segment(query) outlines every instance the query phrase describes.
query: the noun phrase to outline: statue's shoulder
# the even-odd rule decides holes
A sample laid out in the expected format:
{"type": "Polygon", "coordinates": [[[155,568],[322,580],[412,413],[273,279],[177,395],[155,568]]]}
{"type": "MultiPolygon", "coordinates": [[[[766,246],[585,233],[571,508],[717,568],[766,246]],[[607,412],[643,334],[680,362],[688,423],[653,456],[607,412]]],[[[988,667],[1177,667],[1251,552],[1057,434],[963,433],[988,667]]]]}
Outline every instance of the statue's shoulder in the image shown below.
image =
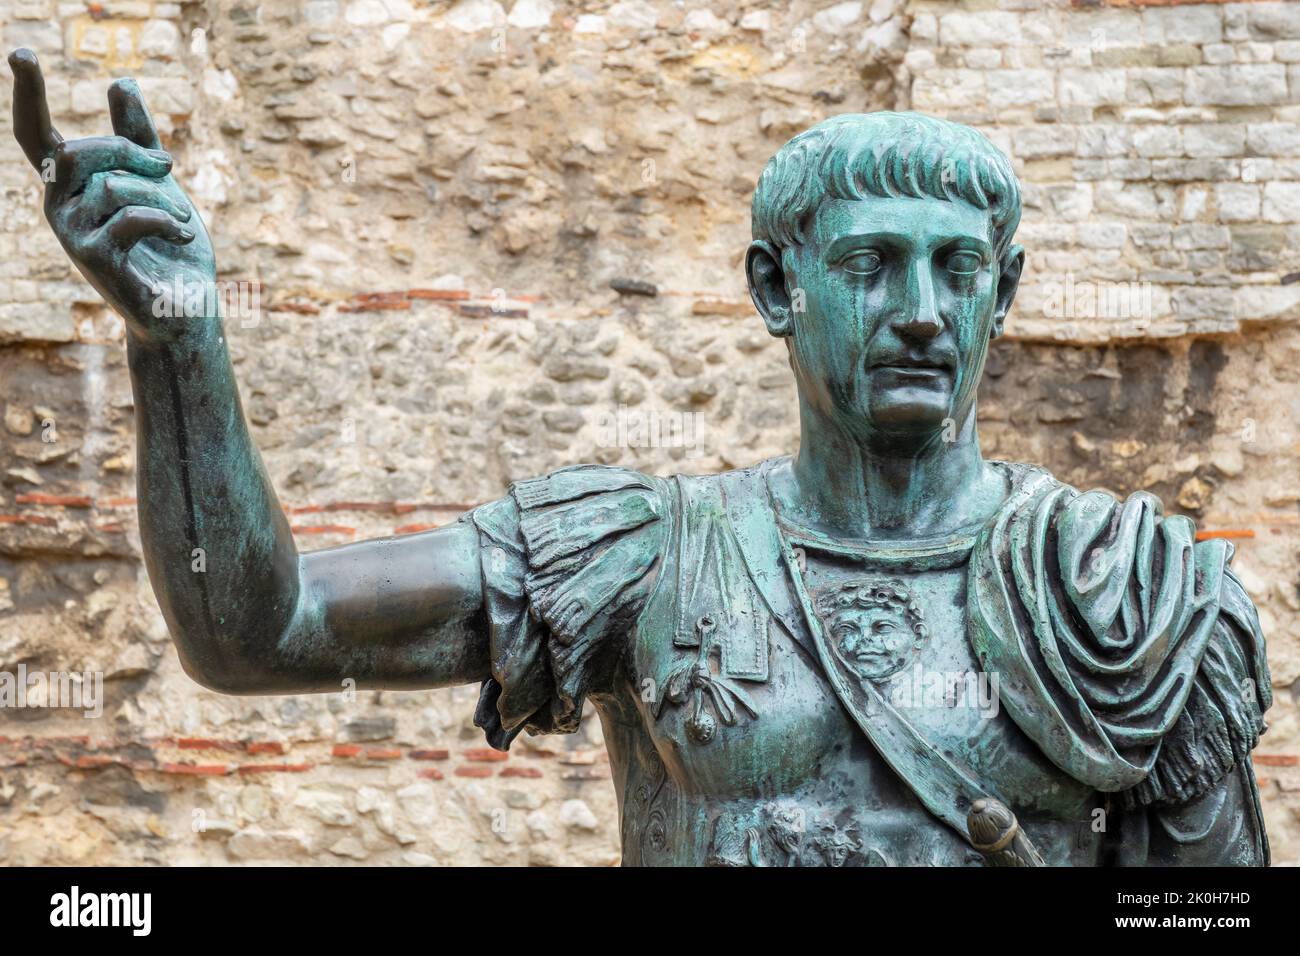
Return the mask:
{"type": "Polygon", "coordinates": [[[766,474],[773,468],[789,461],[787,456],[760,461],[744,467],[709,473],[675,472],[654,475],[618,466],[591,464],[569,466],[536,478],[513,482],[510,496],[524,513],[570,504],[573,514],[617,504],[652,512],[655,518],[665,517],[670,511],[709,509],[727,497],[766,501],[766,474]]]}
{"type": "Polygon", "coordinates": [[[623,467],[595,464],[580,464],[559,469],[542,476],[516,481],[511,484],[510,493],[521,509],[528,510],[579,501],[598,495],[625,492],[631,494],[657,492],[662,488],[663,480],[623,467]]]}
{"type": "Polygon", "coordinates": [[[667,538],[669,506],[665,482],[630,469],[601,465],[580,465],[512,483],[508,495],[472,511],[467,517],[479,529],[484,596],[493,660],[492,679],[484,685],[475,719],[493,746],[503,750],[525,726],[535,733],[572,732],[578,728],[585,696],[610,690],[629,631],[655,584],[667,538]]]}
{"type": "Polygon", "coordinates": [[[789,462],[788,455],[760,461],[744,467],[702,474],[682,472],[673,474],[663,480],[671,485],[675,494],[687,502],[711,500],[727,495],[767,499],[767,475],[772,469],[789,462]]]}
{"type": "Polygon", "coordinates": [[[1003,465],[1012,473],[1012,492],[975,545],[970,575],[971,641],[986,671],[1002,675],[1001,697],[1005,708],[1058,766],[1103,791],[1124,791],[1132,801],[1145,804],[1182,803],[1208,791],[1235,766],[1244,764],[1264,727],[1263,714],[1272,702],[1268,668],[1258,616],[1241,582],[1231,569],[1232,543],[1221,539],[1199,540],[1190,517],[1165,513],[1159,498],[1141,490],[1122,498],[1106,490],[1080,491],[1032,465],[1003,465]]]}
{"type": "Polygon", "coordinates": [[[512,482],[508,496],[474,511],[472,519],[498,539],[518,538],[536,570],[561,558],[619,541],[639,550],[659,550],[671,528],[683,514],[720,509],[726,498],[764,500],[766,471],[783,459],[769,459],[744,468],[708,474],[677,473],[661,477],[614,465],[584,464],[569,466],[538,477],[512,482]]]}
{"type": "Polygon", "coordinates": [[[559,469],[541,476],[513,481],[507,494],[464,515],[499,545],[513,545],[536,561],[545,555],[569,554],[624,531],[657,523],[666,511],[666,482],[630,469],[596,464],[580,464],[559,469]]]}
{"type": "Polygon", "coordinates": [[[512,483],[508,497],[534,576],[559,576],[573,572],[575,565],[589,562],[613,546],[623,553],[637,552],[643,556],[639,564],[651,560],[662,544],[664,519],[671,507],[669,482],[633,470],[614,466],[584,464],[564,468],[542,476],[512,483]]]}
{"type": "Polygon", "coordinates": [[[1012,504],[1048,490],[1059,488],[1065,488],[1077,494],[1077,489],[1058,479],[1043,466],[1031,463],[993,459],[985,462],[1004,474],[1012,491],[1007,503],[1012,504]]]}
{"type": "MultiPolygon", "coordinates": [[[[1098,516],[1117,508],[1141,511],[1160,524],[1170,520],[1182,529],[1195,529],[1193,520],[1183,515],[1166,515],[1163,503],[1158,496],[1143,490],[1134,491],[1126,496],[1105,488],[1082,489],[1062,480],[1040,465],[1028,463],[992,460],[988,463],[1004,472],[1008,478],[1010,493],[998,512],[1004,521],[1012,515],[1032,509],[1058,530],[1073,529],[1082,516],[1098,516]],[[1050,499],[1050,507],[1043,503],[1050,499]]],[[[1126,530],[1134,530],[1131,524],[1126,530]]]]}

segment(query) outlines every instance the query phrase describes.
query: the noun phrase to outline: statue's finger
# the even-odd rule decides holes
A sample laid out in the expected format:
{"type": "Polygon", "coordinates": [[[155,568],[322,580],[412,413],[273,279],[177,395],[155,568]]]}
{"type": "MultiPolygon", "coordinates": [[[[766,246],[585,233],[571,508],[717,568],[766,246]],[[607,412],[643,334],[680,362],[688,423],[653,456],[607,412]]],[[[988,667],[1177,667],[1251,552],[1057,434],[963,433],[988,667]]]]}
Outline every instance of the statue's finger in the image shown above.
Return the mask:
{"type": "Polygon", "coordinates": [[[122,175],[110,175],[103,178],[99,185],[93,184],[86,190],[84,201],[90,201],[95,208],[92,212],[97,221],[103,222],[119,209],[129,206],[146,206],[160,209],[182,222],[188,222],[192,216],[192,210],[183,204],[176,201],[157,185],[155,181],[136,176],[122,175]]]}
{"type": "Polygon", "coordinates": [[[109,87],[108,98],[113,129],[116,134],[126,138],[147,149],[161,149],[161,143],[155,126],[138,85],[134,79],[124,78],[116,81],[109,87]]]}
{"type": "Polygon", "coordinates": [[[171,171],[172,159],[165,151],[147,149],[122,136],[77,139],[64,143],[56,150],[55,177],[71,195],[79,193],[94,173],[121,170],[154,179],[161,179],[171,171]]]}
{"type": "Polygon", "coordinates": [[[184,245],[195,239],[195,233],[162,209],[144,206],[128,206],[116,213],[104,227],[114,243],[124,250],[128,250],[143,238],[154,237],[184,245]]]}
{"type": "Polygon", "coordinates": [[[39,170],[63,139],[51,124],[44,79],[36,55],[29,49],[21,48],[12,52],[8,59],[14,78],[13,118],[15,136],[31,164],[39,170]]]}

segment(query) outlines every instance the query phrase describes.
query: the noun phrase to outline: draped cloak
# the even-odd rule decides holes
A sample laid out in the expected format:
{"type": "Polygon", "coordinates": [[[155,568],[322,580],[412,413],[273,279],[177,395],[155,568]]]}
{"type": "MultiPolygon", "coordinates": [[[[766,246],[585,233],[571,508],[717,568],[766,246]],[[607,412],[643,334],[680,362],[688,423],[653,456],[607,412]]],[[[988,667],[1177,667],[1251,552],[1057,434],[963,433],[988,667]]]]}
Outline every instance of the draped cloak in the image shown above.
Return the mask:
{"type": "Polygon", "coordinates": [[[1014,495],[981,533],[973,552],[969,579],[970,639],[984,670],[1001,675],[1001,704],[1057,767],[1102,791],[1125,791],[1131,802],[1142,804],[1182,803],[1208,790],[1249,754],[1264,729],[1263,713],[1271,704],[1270,680],[1258,615],[1230,564],[1234,545],[1220,538],[1197,542],[1193,522],[1182,515],[1163,516],[1160,500],[1142,491],[1121,502],[1101,490],[1081,493],[1035,468],[1023,481],[1034,483],[1028,494],[1014,495]]]}

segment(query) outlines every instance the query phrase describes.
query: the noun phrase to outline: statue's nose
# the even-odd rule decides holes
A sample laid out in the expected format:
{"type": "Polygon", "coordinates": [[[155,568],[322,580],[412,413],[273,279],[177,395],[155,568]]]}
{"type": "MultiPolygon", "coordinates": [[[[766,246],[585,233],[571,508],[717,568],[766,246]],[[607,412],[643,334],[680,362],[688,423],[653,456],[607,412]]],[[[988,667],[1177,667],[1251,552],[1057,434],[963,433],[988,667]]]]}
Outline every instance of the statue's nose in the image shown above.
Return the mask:
{"type": "Polygon", "coordinates": [[[899,334],[912,341],[927,341],[936,337],[942,330],[942,323],[939,316],[932,279],[926,264],[918,263],[911,271],[911,300],[901,309],[893,326],[899,334]]]}
{"type": "Polygon", "coordinates": [[[942,325],[937,316],[932,310],[918,312],[914,315],[906,317],[895,323],[895,329],[906,338],[918,341],[928,341],[938,336],[942,329],[942,325]]]}

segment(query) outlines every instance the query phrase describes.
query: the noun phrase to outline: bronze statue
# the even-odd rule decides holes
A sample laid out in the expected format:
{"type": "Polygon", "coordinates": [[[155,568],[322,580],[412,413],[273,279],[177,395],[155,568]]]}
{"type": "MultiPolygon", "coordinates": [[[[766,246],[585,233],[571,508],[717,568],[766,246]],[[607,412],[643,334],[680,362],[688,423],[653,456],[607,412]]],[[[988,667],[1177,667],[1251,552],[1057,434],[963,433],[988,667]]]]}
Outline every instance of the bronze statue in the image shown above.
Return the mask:
{"type": "Polygon", "coordinates": [[[990,340],[1000,334],[1022,271],[1019,187],[1007,158],[972,128],[906,112],[836,116],[795,137],[767,164],[754,193],[746,278],[769,333],[785,340],[797,383],[802,432],[798,454],[722,475],[653,477],[614,467],[579,466],[513,485],[508,495],[432,532],[299,554],[245,424],[218,314],[157,318],[156,290],[175,282],[214,283],[214,254],[203,225],[179,186],[134,82],[116,81],[108,93],[115,136],[64,142],[51,126],[35,56],[13,53],[15,132],[30,161],[47,175],[45,214],[78,269],[125,319],[138,425],[140,524],[150,578],[186,671],[205,686],[234,695],[336,691],[349,678],[359,687],[413,689],[482,681],[476,721],[501,750],[520,732],[572,732],[587,698],[603,718],[628,864],[813,865],[1265,865],[1269,854],[1250,757],[1272,696],[1256,610],[1230,567],[1231,544],[1195,540],[1193,524],[1141,491],[1121,502],[1101,492],[1078,493],[1035,466],[982,459],[974,402],[990,340]]]}

